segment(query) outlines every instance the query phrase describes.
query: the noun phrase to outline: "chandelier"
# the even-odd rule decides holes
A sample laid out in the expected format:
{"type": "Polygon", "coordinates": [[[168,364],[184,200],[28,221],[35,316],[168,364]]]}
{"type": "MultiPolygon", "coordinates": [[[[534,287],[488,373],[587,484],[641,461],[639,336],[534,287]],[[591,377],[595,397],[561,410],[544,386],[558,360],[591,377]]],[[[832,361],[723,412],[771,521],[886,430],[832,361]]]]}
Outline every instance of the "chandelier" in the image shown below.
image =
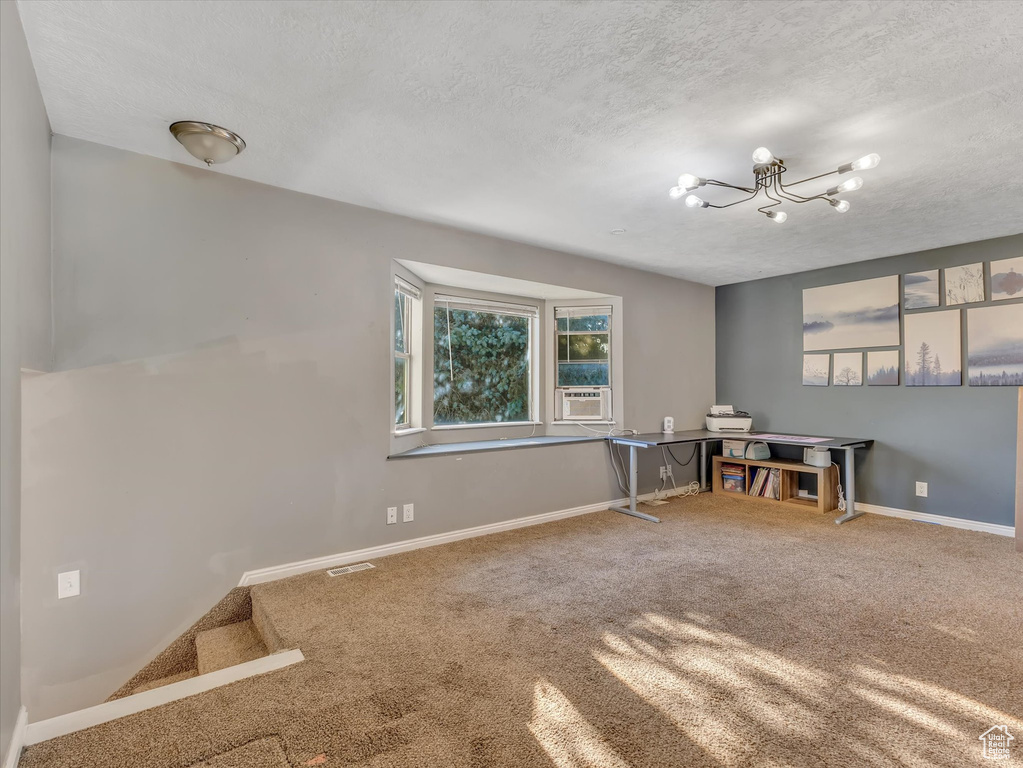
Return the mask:
{"type": "Polygon", "coordinates": [[[880,158],[878,154],[869,154],[855,161],[841,165],[835,170],[787,184],[783,183],[782,176],[787,170],[783,160],[775,157],[766,147],[759,147],[752,154],[755,185],[751,188],[731,184],[712,179],[701,178],[689,173],[681,175],[678,180],[678,185],[669,190],[669,196],[673,199],[685,198],[686,206],[692,208],[726,208],[753,200],[763,193],[768,202],[757,209],[777,223],[783,223],[789,216],[784,210],[771,210],[784,202],[805,203],[814,200],[827,201],[838,213],[846,213],[850,208],[850,203],[836,196],[860,189],[864,182],[858,175],[848,179],[820,194],[806,197],[791,191],[791,187],[831,175],[872,169],[878,165],[880,158]],[[687,193],[704,186],[719,186],[746,192],[749,196],[733,202],[719,205],[711,203],[694,194],[687,193]]]}

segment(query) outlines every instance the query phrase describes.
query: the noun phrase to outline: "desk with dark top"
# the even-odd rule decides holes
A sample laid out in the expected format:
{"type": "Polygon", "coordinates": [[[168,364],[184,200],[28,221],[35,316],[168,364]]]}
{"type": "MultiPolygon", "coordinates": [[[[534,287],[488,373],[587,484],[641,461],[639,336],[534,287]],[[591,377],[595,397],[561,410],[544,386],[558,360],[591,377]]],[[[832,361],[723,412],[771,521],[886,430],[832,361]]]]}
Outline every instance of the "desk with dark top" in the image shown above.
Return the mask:
{"type": "Polygon", "coordinates": [[[659,518],[637,511],[638,471],[637,450],[673,445],[699,444],[700,458],[699,472],[701,492],[708,490],[706,474],[706,449],[708,443],[731,439],[764,442],[770,444],[816,447],[844,451],[844,464],[846,509],[844,513],[834,521],[839,525],[865,513],[855,511],[855,478],[854,457],[856,449],[869,447],[874,441],[869,439],[788,434],[773,432],[714,432],[706,430],[691,430],[671,433],[648,433],[606,437],[612,444],[629,447],[629,507],[611,507],[615,511],[653,522],[660,522],[659,518]]]}

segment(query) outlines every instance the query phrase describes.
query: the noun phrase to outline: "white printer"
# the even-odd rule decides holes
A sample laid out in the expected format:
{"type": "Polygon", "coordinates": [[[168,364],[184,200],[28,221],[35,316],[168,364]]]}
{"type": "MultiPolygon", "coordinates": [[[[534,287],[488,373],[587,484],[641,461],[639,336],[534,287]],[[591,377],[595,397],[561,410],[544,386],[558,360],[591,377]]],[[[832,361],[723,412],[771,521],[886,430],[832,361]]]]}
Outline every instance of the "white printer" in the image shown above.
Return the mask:
{"type": "Polygon", "coordinates": [[[752,419],[747,412],[735,411],[732,405],[712,405],[710,413],[706,415],[706,430],[716,432],[749,432],[752,428],[752,419]]]}

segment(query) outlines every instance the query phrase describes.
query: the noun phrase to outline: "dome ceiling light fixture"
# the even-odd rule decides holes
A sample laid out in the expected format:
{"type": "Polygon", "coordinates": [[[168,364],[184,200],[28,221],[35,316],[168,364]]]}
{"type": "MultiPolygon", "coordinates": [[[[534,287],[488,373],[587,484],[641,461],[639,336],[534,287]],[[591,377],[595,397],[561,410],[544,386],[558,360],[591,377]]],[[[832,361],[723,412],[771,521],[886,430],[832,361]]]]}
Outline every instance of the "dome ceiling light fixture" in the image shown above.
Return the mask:
{"type": "Polygon", "coordinates": [[[864,180],[856,176],[832,187],[822,194],[805,197],[790,191],[791,187],[831,175],[873,169],[880,163],[880,157],[876,154],[869,154],[855,161],[841,165],[837,169],[788,184],[782,183],[782,174],[787,170],[782,159],[777,158],[764,146],[753,151],[755,186],[750,188],[730,184],[712,179],[701,178],[689,173],[682,174],[678,180],[678,185],[669,190],[669,197],[676,200],[685,197],[686,206],[692,208],[725,208],[752,200],[762,193],[770,201],[757,210],[778,224],[784,223],[788,217],[787,212],[767,210],[785,202],[804,203],[814,200],[824,200],[840,213],[848,212],[850,205],[845,199],[837,199],[838,195],[860,189],[864,180]],[[705,185],[719,186],[746,192],[749,196],[731,203],[719,205],[708,202],[689,192],[705,185]]]}
{"type": "Polygon", "coordinates": [[[170,131],[189,153],[209,166],[229,161],[245,149],[246,143],[242,138],[230,130],[208,123],[196,121],[178,121],[169,126],[170,131]]]}

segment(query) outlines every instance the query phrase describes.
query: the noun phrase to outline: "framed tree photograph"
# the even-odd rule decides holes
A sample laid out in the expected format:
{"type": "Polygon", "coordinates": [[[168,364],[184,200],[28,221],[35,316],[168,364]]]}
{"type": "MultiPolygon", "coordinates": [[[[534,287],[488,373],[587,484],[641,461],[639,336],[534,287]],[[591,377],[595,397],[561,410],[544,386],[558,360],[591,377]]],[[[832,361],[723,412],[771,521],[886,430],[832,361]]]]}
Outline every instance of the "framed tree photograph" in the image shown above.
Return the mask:
{"type": "Polygon", "coordinates": [[[862,351],[853,353],[834,353],[833,386],[862,386],[863,355],[862,351]]]}
{"type": "Polygon", "coordinates": [[[911,314],[905,316],[905,386],[960,386],[962,382],[961,361],[962,357],[961,334],[961,312],[956,310],[911,314]]]}
{"type": "Polygon", "coordinates": [[[882,351],[868,351],[867,356],[867,384],[873,386],[898,386],[900,377],[899,350],[884,350],[882,351]]]}

